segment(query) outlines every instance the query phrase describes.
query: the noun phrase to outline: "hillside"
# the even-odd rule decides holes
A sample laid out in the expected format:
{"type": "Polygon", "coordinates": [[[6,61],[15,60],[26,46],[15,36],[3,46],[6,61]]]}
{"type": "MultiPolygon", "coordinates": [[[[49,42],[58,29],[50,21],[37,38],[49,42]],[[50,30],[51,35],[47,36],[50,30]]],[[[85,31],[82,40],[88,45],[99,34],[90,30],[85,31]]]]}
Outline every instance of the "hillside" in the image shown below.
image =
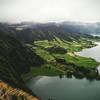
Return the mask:
{"type": "MultiPolygon", "coordinates": [[[[4,31],[4,32],[7,31],[7,33],[11,33],[9,34],[15,37],[16,37],[22,41],[26,43],[32,43],[33,41],[40,40],[51,40],[55,38],[55,37],[69,41],[71,41],[80,39],[80,37],[87,38],[94,38],[93,36],[89,35],[84,31],[82,31],[81,27],[84,28],[81,26],[82,27],[78,26],[79,25],[72,23],[74,24],[62,23],[43,23],[45,24],[41,23],[21,23],[19,24],[1,24],[2,27],[0,28],[1,32],[4,31]],[[81,31],[77,31],[80,29],[81,31]]],[[[86,29],[85,29],[86,31],[88,30],[86,29]]]]}
{"type": "MultiPolygon", "coordinates": [[[[71,32],[67,32],[67,29],[58,25],[54,23],[40,24],[28,24],[24,23],[18,24],[13,24],[1,23],[0,26],[0,81],[1,79],[4,84],[9,84],[12,88],[16,89],[20,89],[20,91],[24,91],[30,94],[30,95],[34,95],[31,90],[28,89],[25,85],[25,81],[31,77],[40,75],[51,75],[49,76],[56,75],[67,75],[67,77],[74,75],[76,77],[82,78],[85,77],[89,78],[93,78],[93,79],[98,77],[98,73],[96,69],[96,67],[100,64],[91,58],[80,57],[75,55],[74,52],[80,51],[81,50],[85,48],[90,48],[94,46],[97,46],[90,40],[95,40],[96,38],[90,35],[78,33],[71,32]],[[90,65],[91,62],[91,67],[90,65]]],[[[10,94],[13,95],[13,94],[14,93],[10,94]]]]}
{"type": "Polygon", "coordinates": [[[29,72],[31,66],[33,67],[37,67],[44,63],[44,60],[35,53],[29,48],[22,43],[20,41],[13,37],[5,33],[0,33],[0,80],[1,80],[8,83],[12,86],[19,88],[28,92],[29,92],[29,93],[34,95],[25,85],[25,84],[22,78],[21,77],[22,74],[29,72]]]}
{"type": "MultiPolygon", "coordinates": [[[[13,37],[21,41],[21,43],[25,45],[29,48],[31,49],[31,53],[36,53],[35,58],[36,56],[37,55],[43,59],[43,61],[36,60],[38,59],[38,58],[34,61],[31,60],[33,59],[29,57],[30,60],[28,61],[37,62],[39,66],[39,62],[42,63],[45,61],[45,63],[43,63],[51,66],[55,66],[57,67],[56,63],[59,64],[59,67],[62,63],[63,69],[63,70],[67,69],[66,66],[67,65],[69,66],[70,61],[69,59],[69,62],[64,61],[67,59],[65,58],[71,56],[67,54],[72,54],[73,56],[73,52],[79,51],[85,48],[89,48],[95,46],[95,44],[90,40],[96,39],[96,37],[91,36],[91,35],[79,33],[72,32],[68,32],[68,31],[67,27],[63,26],[63,25],[67,23],[60,24],[62,23],[56,24],[58,23],[47,23],[43,24],[39,23],[20,23],[18,24],[2,24],[2,28],[4,25],[5,27],[1,29],[6,29],[1,31],[4,32],[9,30],[12,33],[6,33],[8,34],[12,37],[13,37]],[[55,64],[52,64],[53,63],[55,64]]],[[[81,66],[86,69],[88,69],[85,67],[89,67],[90,70],[91,68],[88,62],[84,67],[81,62],[83,62],[84,63],[89,60],[90,61],[93,68],[95,69],[98,64],[99,63],[95,61],[90,58],[88,59],[83,58],[82,60],[83,61],[79,60],[80,64],[79,62],[80,65],[77,65],[75,61],[73,67],[76,71],[75,66],[81,66]]],[[[70,57],[73,59],[77,59],[77,57],[70,57]]],[[[24,61],[27,62],[25,60],[23,61],[23,57],[21,60],[21,62],[24,61]]],[[[33,65],[31,65],[31,70],[32,68],[33,65]]],[[[46,66],[45,65],[42,64],[42,66],[46,66]]],[[[23,54],[21,51],[21,55],[23,54]]],[[[19,66],[18,64],[15,65],[19,66]]],[[[68,68],[68,69],[69,70],[71,68],[68,68]]],[[[23,74],[22,76],[24,77],[23,74]]],[[[74,25],[76,25],[75,23],[74,25]]],[[[18,48],[20,48],[19,46],[18,48]]],[[[29,68],[29,65],[28,66],[29,68]]]]}

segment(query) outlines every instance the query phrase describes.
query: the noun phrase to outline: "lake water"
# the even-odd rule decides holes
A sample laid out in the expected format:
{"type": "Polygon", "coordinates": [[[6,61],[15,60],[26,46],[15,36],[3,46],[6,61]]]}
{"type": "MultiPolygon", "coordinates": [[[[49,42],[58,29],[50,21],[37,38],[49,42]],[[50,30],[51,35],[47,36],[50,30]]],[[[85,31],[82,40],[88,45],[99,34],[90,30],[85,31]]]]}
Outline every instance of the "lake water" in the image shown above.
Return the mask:
{"type": "MultiPolygon", "coordinates": [[[[69,79],[65,77],[61,79],[58,76],[54,77],[49,77],[45,76],[39,77],[38,75],[38,77],[30,79],[27,83],[27,86],[36,94],[43,100],[50,100],[47,98],[52,98],[52,100],[100,100],[100,81],[94,80],[91,81],[84,78],[85,79],[77,79],[73,77],[74,78],[69,79]]],[[[100,61],[100,43],[98,43],[98,46],[92,48],[81,50],[83,51],[76,53],[79,55],[87,57],[91,57],[97,60],[98,61],[100,61]]],[[[97,68],[100,69],[100,67],[97,68]]]]}
{"type": "Polygon", "coordinates": [[[96,43],[97,45],[97,46],[92,48],[84,49],[80,52],[76,52],[75,54],[86,57],[90,57],[93,58],[99,62],[100,62],[100,43],[96,43]]]}

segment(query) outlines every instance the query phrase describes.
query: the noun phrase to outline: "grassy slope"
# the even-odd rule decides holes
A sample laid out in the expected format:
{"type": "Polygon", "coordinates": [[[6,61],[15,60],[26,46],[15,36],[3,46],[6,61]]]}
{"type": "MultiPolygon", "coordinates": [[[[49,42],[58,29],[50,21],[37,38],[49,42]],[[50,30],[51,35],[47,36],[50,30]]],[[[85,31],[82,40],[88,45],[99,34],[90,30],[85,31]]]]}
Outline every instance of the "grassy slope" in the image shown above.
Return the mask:
{"type": "MultiPolygon", "coordinates": [[[[8,83],[12,86],[16,86],[14,87],[19,88],[33,95],[34,95],[31,90],[26,87],[25,84],[22,79],[21,76],[24,73],[26,73],[30,71],[30,67],[32,66],[34,67],[35,65],[35,67],[40,64],[40,65],[43,64],[43,59],[39,58],[41,57],[39,56],[27,47],[21,42],[19,41],[15,38],[11,36],[4,33],[0,33],[0,80],[4,81],[8,83]]],[[[4,98],[3,100],[5,100],[4,98]]],[[[13,100],[15,100],[14,98],[13,100]]]]}
{"type": "Polygon", "coordinates": [[[92,47],[96,45],[94,44],[88,40],[84,39],[80,39],[77,43],[77,41],[70,42],[63,40],[65,41],[62,41],[58,38],[55,39],[57,40],[50,41],[44,40],[46,41],[39,41],[35,42],[35,45],[42,46],[40,47],[35,48],[36,53],[42,57],[44,59],[50,62],[56,62],[55,58],[53,57],[55,56],[60,58],[63,57],[66,61],[67,62],[72,63],[72,62],[76,64],[77,65],[84,67],[88,67],[93,68],[93,67],[95,68],[98,64],[94,59],[90,58],[82,57],[76,55],[75,56],[73,52],[83,50],[81,49],[92,47]],[[65,52],[68,54],[59,54],[61,53],[57,54],[53,53],[51,55],[47,50],[46,52],[45,48],[51,47],[54,46],[59,46],[68,50],[65,52]],[[68,55],[69,52],[73,54],[74,55],[68,55]]]}
{"type": "Polygon", "coordinates": [[[24,79],[28,79],[30,76],[45,75],[51,76],[53,75],[64,74],[68,72],[69,69],[71,72],[71,67],[69,68],[68,66],[71,64],[75,64],[73,65],[85,68],[93,69],[93,68],[95,69],[99,63],[94,60],[95,59],[90,58],[82,57],[74,55],[74,51],[79,51],[85,48],[87,48],[95,46],[95,44],[91,42],[89,41],[91,40],[87,40],[82,38],[78,41],[69,42],[64,40],[60,40],[59,38],[56,38],[51,41],[46,40],[42,41],[36,41],[34,42],[35,46],[34,48],[33,46],[33,51],[35,52],[44,59],[47,63],[48,64],[44,65],[40,68],[33,68],[31,69],[31,73],[24,75],[23,76],[24,79]],[[66,53],[64,54],[62,54],[58,53],[60,54],[51,53],[45,49],[52,47],[53,47],[57,46],[67,49],[66,53]],[[59,59],[64,59],[66,64],[64,64],[57,62],[56,58],[59,59]]]}
{"type": "Polygon", "coordinates": [[[66,62],[75,64],[77,66],[88,68],[96,68],[97,67],[99,63],[94,60],[95,59],[83,57],[75,55],[73,56],[66,54],[65,57],[66,62]]]}
{"type": "Polygon", "coordinates": [[[44,48],[46,48],[51,47],[56,45],[64,48],[71,52],[79,51],[85,48],[88,48],[96,45],[92,44],[94,43],[89,40],[82,38],[78,40],[80,41],[74,41],[73,39],[73,42],[69,42],[65,40],[60,40],[59,38],[55,37],[56,38],[51,41],[46,40],[40,41],[35,41],[35,43],[34,41],[35,45],[40,46],[44,48]]]}

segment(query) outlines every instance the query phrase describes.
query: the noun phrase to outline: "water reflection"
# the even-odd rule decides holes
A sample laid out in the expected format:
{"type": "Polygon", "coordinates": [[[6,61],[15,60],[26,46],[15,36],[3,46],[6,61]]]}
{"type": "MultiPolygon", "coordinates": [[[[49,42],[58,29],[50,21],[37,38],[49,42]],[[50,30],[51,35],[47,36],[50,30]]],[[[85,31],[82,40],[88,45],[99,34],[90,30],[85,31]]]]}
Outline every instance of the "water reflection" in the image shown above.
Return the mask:
{"type": "Polygon", "coordinates": [[[37,82],[34,83],[31,81],[35,79],[32,79],[27,83],[28,87],[29,85],[31,89],[43,99],[41,100],[49,100],[47,99],[51,100],[49,99],[53,100],[51,99],[56,100],[99,100],[100,98],[100,94],[99,96],[100,90],[100,81],[92,80],[87,80],[86,78],[80,79],[76,79],[73,75],[72,78],[66,78],[65,74],[63,77],[64,78],[59,78],[59,76],[53,77],[42,76],[37,82]]]}
{"type": "MultiPolygon", "coordinates": [[[[80,74],[82,73],[77,73],[80,75],[77,75],[77,74],[73,76],[71,73],[69,73],[66,75],[59,74],[61,75],[54,77],[49,77],[45,76],[39,77],[35,79],[34,78],[30,80],[27,82],[27,86],[31,89],[37,94],[39,95],[42,100],[100,100],[100,81],[96,81],[100,79],[100,77],[99,77],[96,79],[85,78],[80,74]],[[80,76],[82,77],[79,77],[80,76]]],[[[82,51],[77,53],[79,55],[86,57],[91,57],[95,59],[100,62],[100,43],[97,44],[99,45],[93,48],[87,49],[86,49],[82,51]]],[[[98,70],[100,74],[100,67],[98,67],[98,70]]]]}

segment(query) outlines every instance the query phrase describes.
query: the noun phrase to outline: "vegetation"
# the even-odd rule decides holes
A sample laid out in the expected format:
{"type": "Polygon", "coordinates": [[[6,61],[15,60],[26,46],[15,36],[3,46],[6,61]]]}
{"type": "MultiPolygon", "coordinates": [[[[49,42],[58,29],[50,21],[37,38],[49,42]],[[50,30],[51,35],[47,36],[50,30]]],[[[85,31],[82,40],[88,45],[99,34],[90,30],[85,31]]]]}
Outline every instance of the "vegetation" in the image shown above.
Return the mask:
{"type": "Polygon", "coordinates": [[[34,43],[35,45],[43,48],[47,48],[47,49],[51,47],[60,47],[68,51],[65,52],[69,51],[67,52],[75,52],[76,50],[76,52],[81,50],[85,48],[90,48],[94,46],[96,46],[96,44],[93,44],[95,43],[89,40],[84,38],[80,38],[79,40],[75,41],[74,40],[70,42],[65,40],[61,40],[60,38],[54,37],[56,38],[50,41],[46,40],[40,41],[34,41],[33,45],[34,43]]]}
{"type": "Polygon", "coordinates": [[[61,69],[56,67],[52,65],[47,64],[45,65],[41,66],[43,67],[37,68],[31,68],[30,72],[26,74],[23,74],[22,77],[24,80],[25,81],[26,81],[34,76],[34,77],[37,76],[55,76],[62,75],[67,72],[64,71],[62,70],[61,69]]]}
{"type": "Polygon", "coordinates": [[[29,72],[31,66],[36,67],[37,65],[39,66],[44,63],[44,60],[30,49],[31,48],[26,47],[23,43],[20,42],[15,38],[6,34],[2,33],[0,33],[0,80],[2,80],[8,83],[13,86],[17,87],[30,93],[32,93],[32,95],[34,95],[31,90],[28,89],[25,85],[22,78],[21,77],[22,74],[29,72]]]}
{"type": "Polygon", "coordinates": [[[68,54],[66,54],[65,57],[66,62],[68,63],[75,64],[77,66],[88,68],[92,68],[90,69],[94,68],[95,69],[100,63],[95,61],[94,59],[90,58],[83,57],[72,54],[72,56],[68,54]]]}
{"type": "Polygon", "coordinates": [[[31,77],[29,76],[46,75],[60,75],[65,74],[69,77],[73,75],[77,77],[97,78],[98,73],[96,69],[96,68],[99,63],[94,60],[90,58],[87,58],[74,55],[74,51],[75,52],[79,51],[85,48],[89,48],[95,46],[94,42],[90,41],[94,39],[93,36],[77,33],[71,33],[67,32],[65,28],[59,27],[55,25],[49,25],[42,27],[40,24],[40,26],[36,28],[32,28],[30,27],[18,29],[18,25],[13,25],[0,24],[0,79],[7,82],[8,83],[12,86],[14,86],[23,90],[33,95],[32,91],[28,89],[25,85],[24,80],[25,80],[31,77]]]}
{"type": "Polygon", "coordinates": [[[35,42],[31,45],[35,45],[31,47],[33,51],[37,54],[43,59],[45,60],[45,64],[38,68],[31,68],[30,72],[29,73],[22,76],[24,80],[26,80],[33,76],[53,76],[66,74],[67,76],[71,77],[72,73],[75,77],[81,78],[84,77],[91,78],[93,76],[97,77],[98,72],[97,74],[96,68],[99,64],[100,63],[91,58],[82,57],[74,54],[74,52],[79,51],[85,48],[89,48],[95,46],[97,46],[90,40],[88,40],[84,38],[81,38],[77,41],[70,42],[65,40],[60,40],[59,38],[55,37],[56,38],[50,41],[46,40],[40,41],[33,41],[35,42]]]}

